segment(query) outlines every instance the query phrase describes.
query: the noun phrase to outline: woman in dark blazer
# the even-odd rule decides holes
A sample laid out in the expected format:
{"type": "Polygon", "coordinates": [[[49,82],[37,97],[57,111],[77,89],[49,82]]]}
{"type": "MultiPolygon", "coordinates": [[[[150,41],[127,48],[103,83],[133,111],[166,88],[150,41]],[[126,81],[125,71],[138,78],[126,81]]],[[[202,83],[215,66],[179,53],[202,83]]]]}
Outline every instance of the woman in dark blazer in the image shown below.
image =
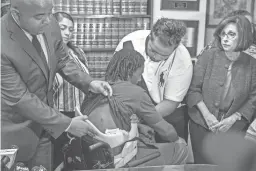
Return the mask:
{"type": "Polygon", "coordinates": [[[253,36],[251,24],[244,16],[234,16],[225,18],[220,22],[215,31],[214,36],[216,38],[218,47],[204,52],[199,58],[194,68],[192,81],[188,92],[187,101],[189,107],[188,112],[191,120],[190,125],[191,142],[194,155],[195,163],[200,164],[204,164],[209,163],[203,154],[203,141],[206,136],[213,133],[224,133],[230,131],[245,132],[253,116],[256,105],[256,60],[243,52],[246,49],[253,43],[253,36]]]}

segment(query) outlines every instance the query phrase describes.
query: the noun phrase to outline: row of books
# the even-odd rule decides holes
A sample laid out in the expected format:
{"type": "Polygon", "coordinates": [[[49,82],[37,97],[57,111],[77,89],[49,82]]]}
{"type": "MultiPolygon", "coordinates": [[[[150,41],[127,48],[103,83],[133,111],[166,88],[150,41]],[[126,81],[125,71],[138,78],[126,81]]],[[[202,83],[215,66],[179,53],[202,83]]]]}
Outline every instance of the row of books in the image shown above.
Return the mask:
{"type": "Polygon", "coordinates": [[[86,54],[88,62],[89,69],[90,75],[94,78],[100,78],[104,77],[107,66],[110,60],[113,56],[113,52],[86,52],[86,54]]]}
{"type": "Polygon", "coordinates": [[[145,18],[137,17],[139,18],[123,19],[112,18],[100,19],[87,19],[89,18],[82,19],[78,19],[74,20],[74,32],[72,40],[74,44],[86,49],[95,48],[115,48],[120,40],[126,35],[136,30],[146,30],[150,29],[150,18],[145,18]]]}
{"type": "Polygon", "coordinates": [[[61,11],[66,12],[72,14],[78,14],[97,15],[146,15],[147,13],[148,0],[54,0],[54,12],[61,11]]]}

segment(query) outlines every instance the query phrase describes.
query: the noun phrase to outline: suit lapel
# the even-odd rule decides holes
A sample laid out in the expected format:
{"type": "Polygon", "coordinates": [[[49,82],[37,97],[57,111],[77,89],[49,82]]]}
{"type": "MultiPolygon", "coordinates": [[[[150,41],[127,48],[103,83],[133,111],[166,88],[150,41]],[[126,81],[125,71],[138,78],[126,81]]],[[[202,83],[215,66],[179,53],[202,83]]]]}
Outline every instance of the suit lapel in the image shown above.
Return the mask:
{"type": "Polygon", "coordinates": [[[45,41],[46,46],[48,54],[48,61],[49,71],[50,69],[49,74],[49,78],[48,91],[51,90],[51,89],[53,82],[54,79],[53,79],[56,66],[57,61],[55,56],[54,53],[54,46],[48,38],[50,37],[48,36],[46,32],[43,36],[45,41]]]}
{"type": "Polygon", "coordinates": [[[37,64],[44,74],[45,77],[48,83],[48,68],[46,68],[42,59],[38,54],[36,50],[29,39],[27,37],[23,31],[16,23],[10,13],[8,13],[8,29],[12,32],[11,37],[14,41],[18,42],[20,47],[31,57],[33,61],[37,64]]]}

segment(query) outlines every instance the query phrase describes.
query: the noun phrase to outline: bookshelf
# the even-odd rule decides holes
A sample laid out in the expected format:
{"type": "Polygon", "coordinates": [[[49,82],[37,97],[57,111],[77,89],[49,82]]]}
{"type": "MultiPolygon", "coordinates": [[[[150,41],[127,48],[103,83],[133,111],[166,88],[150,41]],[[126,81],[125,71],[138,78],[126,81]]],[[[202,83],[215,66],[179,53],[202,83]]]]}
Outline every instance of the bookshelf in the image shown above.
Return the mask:
{"type": "Polygon", "coordinates": [[[144,29],[150,29],[153,19],[152,15],[153,13],[153,0],[54,0],[54,7],[53,12],[62,11],[71,14],[74,20],[74,29],[75,31],[73,35],[72,42],[82,48],[86,53],[88,58],[90,75],[95,78],[100,78],[104,76],[107,65],[112,56],[115,49],[121,39],[126,35],[134,31],[144,29]]]}

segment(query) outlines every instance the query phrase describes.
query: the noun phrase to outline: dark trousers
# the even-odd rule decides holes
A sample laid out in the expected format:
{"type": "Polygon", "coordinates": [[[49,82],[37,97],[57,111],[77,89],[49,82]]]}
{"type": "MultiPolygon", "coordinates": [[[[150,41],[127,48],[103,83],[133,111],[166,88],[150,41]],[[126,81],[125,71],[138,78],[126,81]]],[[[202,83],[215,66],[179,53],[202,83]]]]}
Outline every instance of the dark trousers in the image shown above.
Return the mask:
{"type": "MultiPolygon", "coordinates": [[[[194,157],[194,163],[197,164],[214,164],[207,161],[203,149],[204,143],[203,145],[204,140],[208,135],[213,134],[212,132],[191,120],[190,119],[189,125],[189,129],[191,137],[191,141],[192,149],[194,157]]],[[[245,133],[245,132],[247,129],[249,124],[248,124],[244,118],[242,120],[236,121],[236,123],[230,128],[229,132],[234,132],[245,133]]]]}
{"type": "MultiPolygon", "coordinates": [[[[177,108],[173,113],[163,118],[174,127],[179,137],[183,138],[187,143],[188,137],[188,122],[189,118],[187,112],[187,106],[184,106],[177,108]]],[[[157,133],[156,136],[156,142],[164,142],[157,133]]]]}
{"type": "MultiPolygon", "coordinates": [[[[53,140],[54,147],[54,151],[53,166],[54,170],[62,161],[63,163],[64,158],[62,150],[62,148],[69,140],[69,139],[66,134],[67,133],[64,133],[56,139],[53,140]]],[[[75,112],[60,112],[67,116],[71,118],[73,118],[75,116],[75,112]]]]}
{"type": "Polygon", "coordinates": [[[52,154],[53,152],[53,148],[51,140],[51,136],[45,131],[44,130],[40,138],[39,143],[37,147],[35,155],[32,158],[27,164],[30,169],[31,169],[36,166],[41,166],[41,165],[47,170],[52,170],[53,166],[53,158],[52,154]]]}
{"type": "Polygon", "coordinates": [[[209,161],[207,161],[204,155],[203,148],[203,141],[206,136],[210,134],[212,134],[212,132],[198,124],[197,124],[191,120],[190,120],[189,124],[189,128],[191,141],[192,148],[194,159],[194,163],[197,164],[210,164],[209,161]]]}

